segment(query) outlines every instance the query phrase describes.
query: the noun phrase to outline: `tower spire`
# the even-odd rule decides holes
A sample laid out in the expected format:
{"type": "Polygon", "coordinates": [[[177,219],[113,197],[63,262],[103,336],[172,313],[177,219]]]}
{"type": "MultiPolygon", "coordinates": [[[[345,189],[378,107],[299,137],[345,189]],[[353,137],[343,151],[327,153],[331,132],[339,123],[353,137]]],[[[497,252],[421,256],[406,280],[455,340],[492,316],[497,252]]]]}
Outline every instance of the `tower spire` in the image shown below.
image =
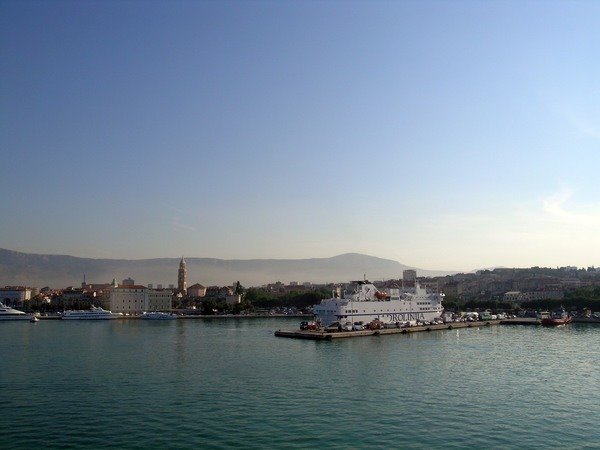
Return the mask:
{"type": "Polygon", "coordinates": [[[178,292],[184,295],[187,293],[187,271],[186,262],[183,256],[182,257],[179,265],[178,278],[178,292]]]}

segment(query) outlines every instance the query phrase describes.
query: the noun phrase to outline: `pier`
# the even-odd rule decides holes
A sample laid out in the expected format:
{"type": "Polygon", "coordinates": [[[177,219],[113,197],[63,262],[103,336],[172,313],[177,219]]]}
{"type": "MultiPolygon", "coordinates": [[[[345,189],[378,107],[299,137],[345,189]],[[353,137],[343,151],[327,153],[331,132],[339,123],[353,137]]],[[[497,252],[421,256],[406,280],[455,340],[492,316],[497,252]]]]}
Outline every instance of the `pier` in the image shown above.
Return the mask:
{"type": "Polygon", "coordinates": [[[440,330],[448,330],[464,328],[471,328],[498,325],[503,321],[497,320],[488,320],[490,321],[466,322],[457,322],[442,324],[418,326],[399,328],[388,328],[372,330],[327,332],[318,330],[279,330],[274,332],[275,336],[280,337],[315,340],[330,340],[344,338],[398,334],[406,334],[420,332],[426,332],[440,330]]]}
{"type": "MultiPolygon", "coordinates": [[[[321,340],[331,340],[335,339],[396,334],[406,334],[420,332],[426,332],[440,330],[448,330],[466,328],[470,328],[499,325],[512,325],[541,326],[541,320],[536,318],[514,318],[512,319],[494,320],[470,322],[456,322],[432,325],[417,326],[401,328],[389,328],[372,330],[350,331],[341,331],[327,332],[319,330],[281,330],[275,331],[274,335],[278,337],[282,337],[298,339],[321,340]]],[[[573,323],[592,323],[600,325],[600,319],[580,318],[574,318],[573,323]]]]}

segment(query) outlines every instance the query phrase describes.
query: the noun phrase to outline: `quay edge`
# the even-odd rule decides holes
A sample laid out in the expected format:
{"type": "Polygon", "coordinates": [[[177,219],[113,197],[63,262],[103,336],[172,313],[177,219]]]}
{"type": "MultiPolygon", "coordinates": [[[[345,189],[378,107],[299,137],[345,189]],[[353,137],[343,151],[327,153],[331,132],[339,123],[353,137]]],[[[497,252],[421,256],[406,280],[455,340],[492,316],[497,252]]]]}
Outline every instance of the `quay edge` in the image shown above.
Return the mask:
{"type": "Polygon", "coordinates": [[[401,328],[392,328],[373,330],[328,332],[308,330],[278,330],[273,333],[277,337],[282,337],[299,339],[320,340],[330,340],[342,338],[348,338],[370,336],[375,336],[397,334],[403,334],[441,330],[448,330],[464,328],[471,328],[498,325],[503,321],[497,320],[488,320],[490,321],[446,323],[448,324],[429,325],[401,328]]]}
{"type": "MultiPolygon", "coordinates": [[[[320,340],[331,340],[341,338],[345,338],[386,335],[391,334],[405,334],[417,332],[423,332],[439,330],[447,330],[497,325],[526,325],[541,326],[541,320],[534,318],[515,318],[513,319],[495,320],[472,322],[461,322],[401,328],[397,328],[373,330],[330,332],[306,330],[279,330],[274,332],[274,336],[299,339],[320,340]]],[[[600,324],[600,320],[596,319],[580,319],[574,319],[574,323],[591,323],[600,324]]]]}

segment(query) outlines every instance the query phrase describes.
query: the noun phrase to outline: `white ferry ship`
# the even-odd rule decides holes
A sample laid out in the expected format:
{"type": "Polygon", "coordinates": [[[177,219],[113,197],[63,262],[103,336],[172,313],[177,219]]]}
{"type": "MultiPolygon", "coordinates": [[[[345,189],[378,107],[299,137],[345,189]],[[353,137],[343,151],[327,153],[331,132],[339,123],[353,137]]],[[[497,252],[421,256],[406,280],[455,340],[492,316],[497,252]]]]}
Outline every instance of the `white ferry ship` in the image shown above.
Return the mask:
{"type": "Polygon", "coordinates": [[[96,307],[92,306],[90,310],[69,310],[64,312],[61,319],[68,320],[96,320],[111,319],[123,316],[123,313],[113,313],[100,307],[96,307]]]}
{"type": "Polygon", "coordinates": [[[30,320],[33,316],[24,312],[20,311],[4,305],[3,303],[0,303],[0,320],[30,320]]]}
{"type": "Polygon", "coordinates": [[[313,311],[317,319],[324,327],[336,322],[342,323],[351,322],[362,322],[366,324],[376,319],[384,323],[394,324],[415,321],[426,321],[430,322],[442,316],[443,310],[442,304],[444,293],[429,293],[418,284],[413,288],[391,289],[381,292],[369,281],[353,281],[340,298],[335,297],[322,300],[320,304],[313,307],[313,311]]]}

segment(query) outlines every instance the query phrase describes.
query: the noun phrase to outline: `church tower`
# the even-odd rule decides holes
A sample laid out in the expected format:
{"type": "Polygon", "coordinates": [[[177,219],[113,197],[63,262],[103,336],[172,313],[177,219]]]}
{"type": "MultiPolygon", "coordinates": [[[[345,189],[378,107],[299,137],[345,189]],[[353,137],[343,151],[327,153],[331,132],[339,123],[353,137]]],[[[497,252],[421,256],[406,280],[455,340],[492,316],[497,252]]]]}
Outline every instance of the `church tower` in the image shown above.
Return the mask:
{"type": "Polygon", "coordinates": [[[180,262],[178,273],[178,291],[183,294],[185,295],[187,292],[187,272],[186,263],[183,257],[182,258],[180,262]]]}

